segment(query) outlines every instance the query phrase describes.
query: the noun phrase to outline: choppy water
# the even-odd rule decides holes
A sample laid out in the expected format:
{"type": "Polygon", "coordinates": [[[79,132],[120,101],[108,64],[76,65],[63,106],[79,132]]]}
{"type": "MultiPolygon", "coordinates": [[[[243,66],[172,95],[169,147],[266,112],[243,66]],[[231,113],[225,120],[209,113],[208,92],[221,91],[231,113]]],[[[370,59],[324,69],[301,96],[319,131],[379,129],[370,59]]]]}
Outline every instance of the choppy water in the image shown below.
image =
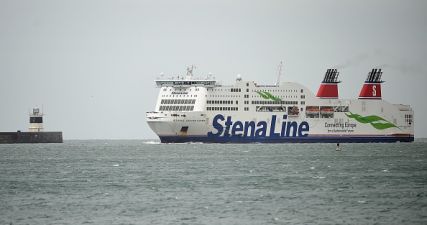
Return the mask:
{"type": "Polygon", "coordinates": [[[0,224],[427,224],[427,142],[422,140],[412,143],[380,144],[342,144],[343,151],[336,151],[333,144],[163,144],[144,141],[67,141],[63,144],[30,144],[0,145],[0,224]]]}

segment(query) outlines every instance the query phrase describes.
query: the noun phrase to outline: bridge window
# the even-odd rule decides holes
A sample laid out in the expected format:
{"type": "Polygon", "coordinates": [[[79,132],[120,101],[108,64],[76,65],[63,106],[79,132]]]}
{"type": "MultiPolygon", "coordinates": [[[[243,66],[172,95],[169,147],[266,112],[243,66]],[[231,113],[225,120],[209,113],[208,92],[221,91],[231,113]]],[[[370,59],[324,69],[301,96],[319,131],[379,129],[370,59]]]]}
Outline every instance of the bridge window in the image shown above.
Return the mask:
{"type": "Polygon", "coordinates": [[[306,106],[305,109],[305,116],[308,118],[319,118],[319,113],[320,111],[319,106],[306,106]]]}
{"type": "Polygon", "coordinates": [[[334,108],[331,106],[320,106],[320,117],[323,118],[333,118],[334,116],[334,108]]]}
{"type": "Polygon", "coordinates": [[[289,106],[288,109],[288,115],[291,116],[298,116],[299,114],[299,108],[296,106],[289,106]]]}

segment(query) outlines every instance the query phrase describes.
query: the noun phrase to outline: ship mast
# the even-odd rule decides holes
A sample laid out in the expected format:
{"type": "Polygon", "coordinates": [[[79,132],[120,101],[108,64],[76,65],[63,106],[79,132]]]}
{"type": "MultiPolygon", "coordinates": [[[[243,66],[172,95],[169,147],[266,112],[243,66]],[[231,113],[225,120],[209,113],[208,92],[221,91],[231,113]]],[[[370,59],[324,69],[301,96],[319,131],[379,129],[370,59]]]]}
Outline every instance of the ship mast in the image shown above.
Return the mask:
{"type": "Polygon", "coordinates": [[[191,80],[193,76],[193,69],[196,67],[193,65],[189,66],[187,68],[186,80],[191,80]]]}
{"type": "Polygon", "coordinates": [[[280,61],[280,64],[278,66],[278,75],[277,80],[275,85],[278,86],[279,86],[280,82],[281,75],[282,73],[283,61],[280,61]]]}

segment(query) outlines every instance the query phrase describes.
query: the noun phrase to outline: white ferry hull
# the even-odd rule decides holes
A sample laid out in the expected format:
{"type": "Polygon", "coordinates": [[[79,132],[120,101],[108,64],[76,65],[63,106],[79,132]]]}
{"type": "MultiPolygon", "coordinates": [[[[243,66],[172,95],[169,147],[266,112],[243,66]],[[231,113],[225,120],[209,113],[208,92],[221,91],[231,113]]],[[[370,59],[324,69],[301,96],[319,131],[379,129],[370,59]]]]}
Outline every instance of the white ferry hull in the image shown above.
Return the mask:
{"type": "Polygon", "coordinates": [[[179,116],[170,117],[170,113],[152,112],[148,114],[162,115],[163,119],[148,120],[149,127],[159,136],[162,143],[179,143],[192,142],[215,143],[249,143],[253,142],[258,143],[343,143],[350,142],[354,143],[379,142],[410,142],[414,141],[414,136],[409,127],[391,127],[383,130],[375,128],[371,123],[362,123],[352,118],[348,118],[349,113],[344,113],[332,119],[304,119],[288,117],[288,114],[266,113],[263,115],[257,115],[257,118],[253,118],[253,114],[246,113],[242,114],[232,114],[199,112],[195,113],[177,112],[172,114],[179,116]],[[227,127],[226,123],[229,116],[232,122],[239,122],[243,125],[240,127],[232,124],[227,127]],[[254,126],[245,127],[245,123],[250,123],[253,122],[254,126]],[[266,124],[265,129],[262,125],[257,126],[257,124],[266,124]],[[216,125],[222,129],[222,131],[217,130],[216,125]],[[181,131],[183,127],[187,127],[185,131],[181,131]],[[306,128],[302,132],[299,128],[306,128]],[[300,125],[308,124],[306,127],[300,125]],[[288,127],[288,123],[293,125],[288,127]]]}

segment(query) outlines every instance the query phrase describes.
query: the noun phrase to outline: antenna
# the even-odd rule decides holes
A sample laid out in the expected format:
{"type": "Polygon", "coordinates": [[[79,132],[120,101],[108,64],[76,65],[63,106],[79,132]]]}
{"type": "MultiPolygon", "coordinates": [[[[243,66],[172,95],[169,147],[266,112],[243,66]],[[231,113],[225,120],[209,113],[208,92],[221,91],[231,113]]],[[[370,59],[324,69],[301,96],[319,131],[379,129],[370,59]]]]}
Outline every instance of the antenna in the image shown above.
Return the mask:
{"type": "Polygon", "coordinates": [[[275,85],[278,86],[279,86],[280,82],[281,75],[282,73],[283,61],[280,61],[280,62],[278,66],[278,75],[277,80],[275,85]]]}
{"type": "Polygon", "coordinates": [[[189,66],[188,65],[187,70],[186,79],[188,80],[192,78],[193,74],[193,71],[196,67],[193,65],[189,66]]]}

